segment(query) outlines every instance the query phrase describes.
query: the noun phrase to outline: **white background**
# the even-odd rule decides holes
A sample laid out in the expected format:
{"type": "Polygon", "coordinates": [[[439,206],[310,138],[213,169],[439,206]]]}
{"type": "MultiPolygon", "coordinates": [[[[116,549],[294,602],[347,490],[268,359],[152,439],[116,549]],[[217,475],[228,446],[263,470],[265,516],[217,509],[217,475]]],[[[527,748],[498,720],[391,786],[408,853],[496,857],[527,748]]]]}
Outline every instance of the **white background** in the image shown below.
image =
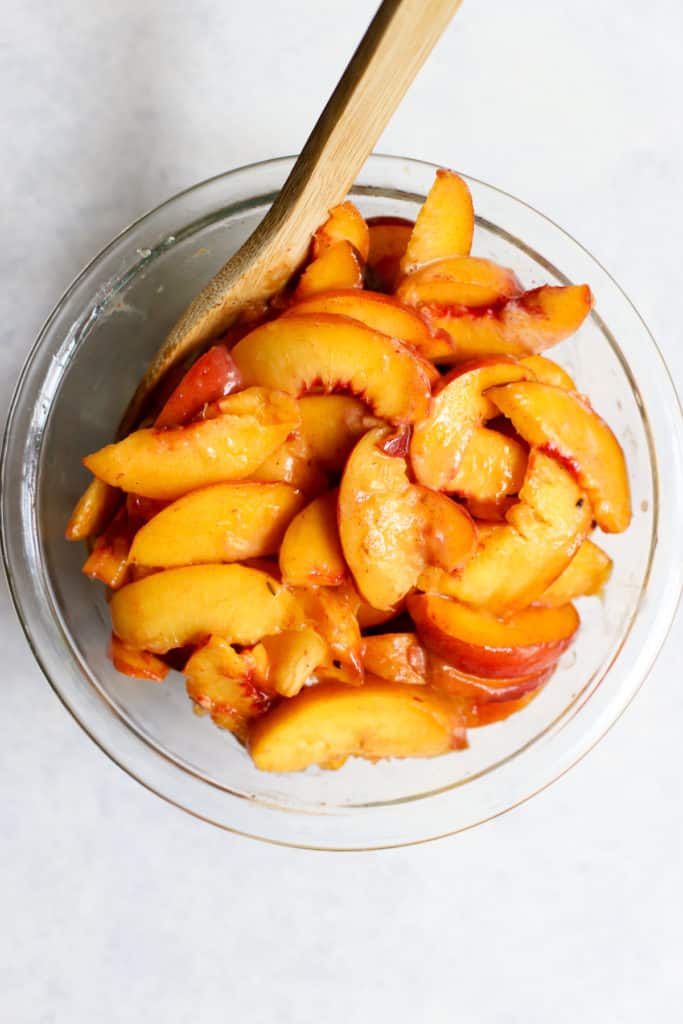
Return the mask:
{"type": "MultiPolygon", "coordinates": [[[[286,851],[232,836],[187,817],[139,787],[101,754],[63,709],[33,663],[3,587],[0,596],[3,676],[0,735],[0,1018],[9,1024],[96,1021],[219,1022],[476,1021],[480,1024],[666,1021],[680,1019],[683,826],[681,813],[682,619],[642,693],[599,748],[555,786],[503,819],[437,844],[387,853],[342,855],[286,851]]],[[[233,166],[298,150],[375,7],[371,0],[222,0],[5,0],[3,7],[0,142],[0,408],[5,410],[20,365],[52,304],[82,265],[126,223],[178,189],[233,166]]],[[[680,40],[683,24],[680,0],[551,0],[468,0],[405,100],[377,149],[451,165],[517,194],[569,229],[616,275],[649,323],[679,384],[683,381],[680,299],[683,243],[680,40]]]]}

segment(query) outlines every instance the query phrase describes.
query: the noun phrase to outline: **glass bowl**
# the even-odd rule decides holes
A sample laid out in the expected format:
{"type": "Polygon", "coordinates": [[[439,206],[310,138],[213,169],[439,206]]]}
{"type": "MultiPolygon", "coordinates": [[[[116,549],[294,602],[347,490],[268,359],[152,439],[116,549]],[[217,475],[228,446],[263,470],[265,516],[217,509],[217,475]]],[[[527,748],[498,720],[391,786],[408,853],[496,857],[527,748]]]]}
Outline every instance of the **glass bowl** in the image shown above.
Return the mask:
{"type": "MultiPolygon", "coordinates": [[[[261,219],[293,164],[289,158],[242,168],[204,182],[172,198],[125,230],[79,276],[51,314],[26,363],[12,404],[5,438],[2,482],[3,550],[12,593],[31,647],[56,693],[89,735],[122,768],[154,792],[199,817],[230,830],[277,843],[320,849],[364,849],[405,845],[460,831],[511,808],[554,780],[591,748],[628,704],[650,669],[672,621],[681,589],[683,560],[678,514],[683,504],[680,410],[673,385],[654,342],[636,310],[603,268],[572,238],[527,205],[479,181],[469,180],[477,215],[474,252],[513,268],[527,288],[544,283],[588,282],[596,295],[596,309],[575,337],[552,351],[612,426],[625,449],[633,491],[634,521],[626,535],[599,538],[614,559],[615,569],[603,597],[579,601],[583,622],[577,641],[542,694],[526,709],[501,724],[470,732],[470,749],[429,760],[386,761],[375,765],[353,758],[337,772],[316,770],[280,776],[259,772],[233,737],[192,714],[181,675],[173,674],[165,684],[133,680],[117,673],[108,660],[109,619],[104,589],[82,576],[83,546],[62,539],[70,510],[88,480],[80,457],[110,441],[120,416],[146,364],[180,312],[261,219]]],[[[414,217],[433,180],[434,166],[406,159],[372,156],[352,194],[363,214],[414,217]]]]}

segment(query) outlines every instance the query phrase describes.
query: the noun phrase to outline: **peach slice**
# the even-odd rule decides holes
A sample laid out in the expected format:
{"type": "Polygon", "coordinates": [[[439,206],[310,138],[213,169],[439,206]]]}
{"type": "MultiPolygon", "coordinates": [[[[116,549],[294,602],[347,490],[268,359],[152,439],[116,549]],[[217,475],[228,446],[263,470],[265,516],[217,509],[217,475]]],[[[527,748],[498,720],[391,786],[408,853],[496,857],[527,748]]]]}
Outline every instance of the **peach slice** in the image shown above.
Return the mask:
{"type": "Polygon", "coordinates": [[[216,724],[234,733],[241,739],[245,737],[248,720],[264,714],[272,702],[273,694],[267,682],[268,665],[264,650],[259,647],[237,653],[227,640],[219,636],[211,636],[208,641],[193,654],[185,666],[184,673],[187,678],[187,693],[195,704],[209,713],[216,724]]]}
{"type": "Polygon", "coordinates": [[[312,765],[337,766],[348,756],[357,756],[374,760],[387,757],[431,757],[465,745],[465,735],[460,722],[461,711],[447,699],[422,687],[394,684],[379,680],[370,680],[362,687],[350,688],[336,682],[326,682],[306,689],[296,697],[286,701],[252,724],[249,734],[248,746],[256,767],[263,771],[282,772],[302,770],[312,765]]]}
{"type": "Polygon", "coordinates": [[[355,205],[348,200],[330,209],[327,221],[315,232],[312,248],[314,258],[318,258],[331,247],[343,241],[349,242],[359,254],[363,262],[367,259],[369,251],[369,229],[364,219],[355,205]]]}
{"type": "Polygon", "coordinates": [[[446,375],[435,391],[429,415],[415,425],[410,446],[410,460],[416,479],[424,485],[436,490],[448,490],[452,489],[467,446],[476,428],[495,414],[495,408],[483,392],[494,385],[527,379],[531,372],[511,359],[492,358],[467,364],[446,375]]]}
{"type": "Polygon", "coordinates": [[[127,585],[113,595],[110,607],[114,632],[127,644],[156,653],[164,653],[171,649],[202,642],[210,634],[223,635],[229,642],[244,645],[254,644],[264,636],[276,633],[293,624],[297,610],[294,596],[265,572],[235,564],[225,565],[199,565],[164,570],[127,585]]]}
{"type": "Polygon", "coordinates": [[[212,484],[247,477],[299,426],[300,416],[297,404],[287,395],[261,388],[255,388],[223,399],[220,404],[221,414],[214,418],[173,429],[146,428],[134,432],[120,442],[106,446],[83,460],[86,466],[100,479],[123,490],[152,498],[173,500],[194,489],[212,484]]]}
{"type": "Polygon", "coordinates": [[[363,272],[359,256],[349,241],[340,241],[323,250],[321,254],[306,267],[293,294],[293,300],[297,303],[333,289],[361,289],[363,282],[363,272]]]}
{"type": "MultiPolygon", "coordinates": [[[[571,335],[579,328],[590,311],[594,300],[587,285],[573,286],[543,286],[494,307],[464,312],[462,307],[451,307],[435,304],[423,304],[419,311],[432,328],[445,331],[451,338],[455,346],[455,357],[458,361],[492,355],[526,355],[541,352],[571,335]]],[[[445,355],[441,361],[449,361],[445,355]]]]}
{"type": "Polygon", "coordinates": [[[516,700],[545,684],[555,671],[556,663],[552,663],[540,671],[536,671],[526,675],[506,677],[484,677],[464,672],[430,652],[427,652],[427,681],[437,691],[476,702],[478,705],[516,700]]]}
{"type": "Polygon", "coordinates": [[[96,540],[92,551],[83,566],[83,573],[93,579],[97,579],[113,590],[118,589],[127,582],[129,574],[129,555],[131,544],[137,525],[122,508],[116,515],[103,534],[96,540]]]}
{"type": "Polygon", "coordinates": [[[399,603],[395,608],[380,610],[373,607],[363,600],[350,580],[346,579],[337,590],[344,595],[348,601],[361,630],[371,629],[376,626],[382,625],[399,615],[403,609],[403,604],[399,603]]]}
{"type": "Polygon", "coordinates": [[[594,411],[586,398],[562,388],[531,381],[524,381],[489,390],[488,396],[511,421],[520,435],[530,444],[543,449],[568,465],[589,497],[595,519],[605,532],[621,532],[628,527],[631,517],[629,480],[623,452],[615,436],[607,425],[594,411]]]}
{"type": "Polygon", "coordinates": [[[471,247],[474,227],[474,214],[471,194],[465,181],[452,171],[440,169],[418,216],[401,263],[401,274],[409,274],[428,262],[447,257],[468,255],[471,247]]]}
{"type": "Polygon", "coordinates": [[[522,444],[496,431],[483,427],[476,427],[465,448],[450,489],[457,495],[476,502],[500,504],[509,496],[517,494],[523,482],[527,465],[527,452],[522,444]]]}
{"type": "Polygon", "coordinates": [[[219,344],[213,346],[198,359],[183,376],[180,382],[166,401],[156,418],[154,425],[159,428],[176,427],[186,425],[201,412],[206,404],[214,402],[236,390],[241,386],[240,376],[225,345],[219,344]]]}
{"type": "Polygon", "coordinates": [[[263,325],[239,342],[232,354],[247,385],[259,383],[267,387],[274,386],[298,397],[315,388],[328,392],[337,389],[348,390],[368,403],[378,417],[397,423],[410,423],[424,416],[428,408],[430,389],[427,373],[409,350],[399,342],[350,319],[327,314],[286,316],[263,325]]]}
{"type": "Polygon", "coordinates": [[[612,568],[612,560],[604,551],[587,538],[583,543],[563,573],[536,599],[536,603],[548,607],[556,607],[582,596],[589,596],[599,594],[609,578],[612,568]]]}
{"type": "Polygon", "coordinates": [[[521,295],[524,290],[513,272],[489,260],[472,257],[461,256],[437,260],[410,274],[401,281],[396,291],[396,298],[410,307],[433,303],[438,305],[476,307],[489,306],[502,300],[521,295]]]}
{"type": "Polygon", "coordinates": [[[460,568],[473,556],[477,546],[477,529],[467,510],[446,495],[421,487],[417,488],[420,498],[419,518],[422,532],[422,547],[424,560],[428,566],[435,566],[449,574],[460,568]]]}
{"type": "Polygon", "coordinates": [[[284,535],[280,549],[279,562],[283,580],[289,585],[305,587],[310,586],[336,586],[342,583],[347,574],[347,569],[340,543],[337,525],[337,504],[338,494],[336,490],[319,496],[292,519],[284,535]]]}
{"type": "Polygon", "coordinates": [[[266,652],[269,666],[268,679],[269,684],[279,695],[290,698],[298,694],[317,667],[324,665],[328,652],[327,643],[311,627],[295,630],[286,630],[276,636],[266,637],[260,643],[266,652]]]}
{"type": "Polygon", "coordinates": [[[362,437],[349,457],[341,482],[338,507],[339,532],[344,555],[360,594],[369,604],[380,610],[391,610],[413,587],[424,564],[419,512],[420,492],[408,479],[405,459],[388,455],[377,447],[392,435],[389,429],[375,428],[362,437]]]}
{"type": "Polygon", "coordinates": [[[129,562],[164,568],[201,563],[230,562],[275,554],[289,525],[303,505],[304,497],[300,492],[285,484],[226,483],[196,490],[168,505],[137,532],[129,554],[129,562]]]}
{"type": "Polygon", "coordinates": [[[115,668],[121,673],[133,678],[150,680],[160,682],[164,680],[170,670],[169,665],[160,658],[149,652],[132,647],[119,639],[116,635],[112,633],[109,654],[115,668]]]}
{"type": "Polygon", "coordinates": [[[338,290],[315,296],[292,307],[284,316],[307,314],[331,314],[349,317],[373,329],[413,347],[425,358],[430,359],[435,349],[435,341],[440,352],[442,343],[436,339],[426,324],[418,315],[389,296],[370,291],[338,290]]]}
{"type": "Polygon", "coordinates": [[[298,400],[301,419],[300,432],[308,457],[327,471],[336,473],[342,470],[351,451],[359,438],[373,426],[383,425],[381,421],[371,415],[366,405],[358,399],[344,395],[311,395],[298,400]]]}
{"type": "Polygon", "coordinates": [[[441,657],[463,671],[488,678],[526,676],[538,672],[556,662],[560,655],[569,645],[579,625],[579,616],[571,603],[555,608],[528,608],[502,621],[483,609],[475,609],[448,598],[432,594],[421,594],[408,597],[408,608],[423,643],[441,657]]]}
{"type": "Polygon", "coordinates": [[[365,637],[363,663],[367,673],[388,681],[412,685],[424,685],[427,681],[427,655],[414,633],[396,633],[365,637]]]}
{"type": "Polygon", "coordinates": [[[461,705],[464,721],[467,728],[476,728],[490,725],[503,720],[520,711],[539,695],[545,684],[543,683],[519,697],[503,701],[489,702],[467,701],[461,705]]]}
{"type": "Polygon", "coordinates": [[[392,292],[397,284],[400,273],[400,263],[408,244],[415,223],[399,217],[370,217],[367,222],[369,233],[369,251],[367,259],[367,271],[369,277],[374,277],[377,285],[383,291],[392,292]]]}
{"type": "Polygon", "coordinates": [[[311,499],[329,489],[330,483],[327,475],[314,460],[300,432],[297,432],[272,453],[248,476],[244,482],[264,484],[273,484],[278,483],[287,484],[311,499]]]}
{"type": "Polygon", "coordinates": [[[564,388],[571,391],[576,390],[574,382],[570,375],[556,362],[542,355],[532,355],[519,359],[520,363],[532,371],[532,378],[542,383],[564,388]]]}
{"type": "Polygon", "coordinates": [[[66,539],[74,541],[84,540],[102,533],[111,520],[118,507],[124,501],[121,491],[94,477],[91,481],[76,504],[69,520],[65,534],[66,539]]]}
{"type": "Polygon", "coordinates": [[[323,666],[326,676],[338,678],[346,683],[357,685],[363,681],[362,652],[362,640],[351,594],[345,590],[320,587],[298,588],[295,593],[298,607],[299,624],[312,627],[328,645],[329,650],[327,658],[323,666]]]}
{"type": "Polygon", "coordinates": [[[537,599],[567,567],[591,529],[592,517],[590,505],[571,474],[557,461],[537,450],[532,450],[520,499],[507,513],[507,524],[494,527],[481,539],[477,553],[456,573],[451,575],[425,572],[420,578],[418,586],[487,610],[495,615],[505,615],[526,607],[537,599]]]}

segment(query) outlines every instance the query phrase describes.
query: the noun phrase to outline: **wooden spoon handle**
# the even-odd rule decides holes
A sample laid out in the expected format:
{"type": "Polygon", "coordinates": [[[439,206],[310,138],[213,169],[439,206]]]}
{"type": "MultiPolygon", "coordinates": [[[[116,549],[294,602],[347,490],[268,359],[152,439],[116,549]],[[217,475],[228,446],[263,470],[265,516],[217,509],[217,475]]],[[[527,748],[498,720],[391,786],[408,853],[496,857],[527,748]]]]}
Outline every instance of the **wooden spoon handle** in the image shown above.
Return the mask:
{"type": "Polygon", "coordinates": [[[384,0],[315,126],[273,206],[251,236],[199,294],[174,325],[145,374],[122,420],[118,435],[125,436],[136,423],[148,399],[168,369],[229,327],[241,309],[265,300],[282,288],[306,255],[312,234],[326,218],[330,208],[344,199],[363,164],[421,66],[462,0],[384,0]]]}

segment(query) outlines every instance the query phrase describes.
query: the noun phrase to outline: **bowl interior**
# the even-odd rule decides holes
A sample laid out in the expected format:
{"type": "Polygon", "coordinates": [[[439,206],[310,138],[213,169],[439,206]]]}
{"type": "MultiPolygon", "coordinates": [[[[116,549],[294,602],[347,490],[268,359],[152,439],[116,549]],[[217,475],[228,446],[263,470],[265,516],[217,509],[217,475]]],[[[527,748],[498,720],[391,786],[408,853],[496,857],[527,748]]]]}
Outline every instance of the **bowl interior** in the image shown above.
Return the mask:
{"type": "MultiPolygon", "coordinates": [[[[165,684],[133,680],[116,673],[108,659],[109,617],[103,588],[82,576],[83,547],[63,541],[63,530],[73,505],[88,479],[80,457],[109,442],[133,388],[168,327],[207,280],[250,233],[262,217],[289,165],[281,161],[265,178],[258,168],[237,183],[231,174],[172,201],[142,222],[78,283],[70,310],[47,326],[52,355],[35,381],[22,474],[23,514],[31,537],[25,556],[39,592],[42,629],[50,631],[53,659],[61,657],[62,670],[49,669],[54,684],[101,744],[127,768],[163,794],[219,823],[298,843],[313,818],[341,817],[346,823],[330,845],[355,845],[354,816],[375,808],[392,808],[392,842],[451,831],[452,821],[428,827],[414,809],[444,793],[463,813],[458,828],[488,815],[501,796],[491,797],[509,764],[549,741],[580,715],[587,723],[594,704],[604,719],[606,706],[597,696],[628,637],[645,596],[657,532],[658,483],[648,414],[616,339],[619,323],[611,323],[603,308],[601,286],[610,280],[575,244],[537,214],[503,194],[472,181],[478,219],[473,252],[511,267],[526,287],[585,279],[596,293],[596,311],[575,336],[550,354],[568,370],[614,430],[626,453],[633,493],[634,521],[626,535],[596,538],[614,559],[614,572],[603,596],[579,602],[582,624],[579,637],[545,691],[527,709],[500,724],[470,732],[470,749],[431,760],[368,763],[351,759],[340,771],[273,776],[257,771],[240,745],[206,719],[193,715],[181,675],[173,673],[165,684]],[[275,826],[234,824],[235,806],[261,807],[275,826]],[[143,776],[148,769],[177,777],[172,786],[189,787],[184,794],[143,776]],[[107,719],[116,720],[117,740],[108,731],[107,719]],[[476,798],[468,790],[479,780],[476,798]]],[[[404,161],[399,168],[373,166],[353,193],[363,215],[415,216],[432,172],[404,161]]],[[[372,827],[365,824],[357,842],[373,846],[372,827]]],[[[529,792],[548,779],[528,779],[529,792]]]]}

